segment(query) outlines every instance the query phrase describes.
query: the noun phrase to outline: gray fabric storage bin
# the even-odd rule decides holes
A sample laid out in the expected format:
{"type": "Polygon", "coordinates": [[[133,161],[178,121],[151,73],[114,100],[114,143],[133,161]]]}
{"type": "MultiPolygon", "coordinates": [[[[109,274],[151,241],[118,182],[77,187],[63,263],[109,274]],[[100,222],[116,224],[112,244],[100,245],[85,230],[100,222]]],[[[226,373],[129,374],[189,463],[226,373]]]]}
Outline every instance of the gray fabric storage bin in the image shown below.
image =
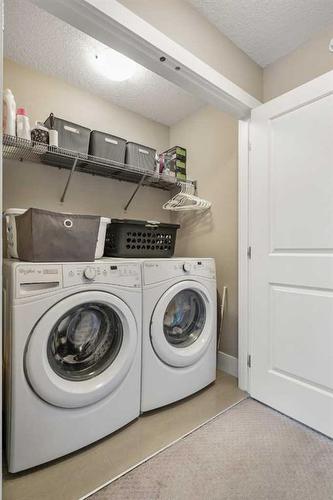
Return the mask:
{"type": "Polygon", "coordinates": [[[23,214],[16,217],[17,244],[18,256],[20,260],[35,262],[63,262],[86,261],[94,261],[100,220],[99,216],[66,214],[59,213],[33,208],[31,208],[23,214]]]}
{"type": "MultiPolygon", "coordinates": [[[[87,154],[89,149],[90,129],[66,120],[54,117],[54,123],[53,128],[58,131],[58,147],[80,153],[87,154]]],[[[50,117],[43,123],[47,128],[51,128],[50,117]]]]}
{"type": "Polygon", "coordinates": [[[89,154],[97,157],[106,159],[120,163],[125,163],[126,140],[122,138],[112,135],[104,133],[99,131],[93,130],[90,135],[89,154]]]}
{"type": "Polygon", "coordinates": [[[156,150],[152,148],[139,144],[132,142],[127,142],[126,149],[126,164],[130,166],[134,166],[151,172],[155,172],[155,162],[156,150]]]}

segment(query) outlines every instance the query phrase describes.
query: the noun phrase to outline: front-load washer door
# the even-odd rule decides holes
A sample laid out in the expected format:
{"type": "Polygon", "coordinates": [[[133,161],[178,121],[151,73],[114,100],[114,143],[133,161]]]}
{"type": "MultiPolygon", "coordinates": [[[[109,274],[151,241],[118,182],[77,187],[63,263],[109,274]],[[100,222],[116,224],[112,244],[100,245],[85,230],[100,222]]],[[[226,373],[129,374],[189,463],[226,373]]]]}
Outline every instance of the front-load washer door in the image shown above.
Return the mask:
{"type": "Polygon", "coordinates": [[[210,300],[208,290],[199,282],[187,280],[176,284],[167,290],[160,299],[156,306],[152,316],[150,330],[151,342],[156,355],[165,363],[174,367],[185,367],[196,363],[203,355],[216,332],[212,331],[213,318],[216,313],[210,300]]]}
{"type": "Polygon", "coordinates": [[[98,291],[76,293],[62,300],[49,309],[33,328],[27,344],[24,361],[27,380],[34,391],[41,399],[53,405],[65,408],[82,407],[96,402],[110,394],[118,388],[127,374],[134,360],[139,343],[138,338],[138,329],[135,318],[127,305],[119,298],[106,292],[98,291]]]}

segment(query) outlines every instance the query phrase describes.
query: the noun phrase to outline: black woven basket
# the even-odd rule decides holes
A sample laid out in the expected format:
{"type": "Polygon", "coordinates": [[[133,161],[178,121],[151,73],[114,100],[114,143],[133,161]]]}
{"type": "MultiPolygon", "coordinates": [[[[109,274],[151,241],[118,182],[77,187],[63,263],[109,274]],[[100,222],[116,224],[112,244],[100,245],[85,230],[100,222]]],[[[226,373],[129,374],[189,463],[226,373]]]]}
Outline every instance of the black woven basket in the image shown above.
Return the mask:
{"type": "Polygon", "coordinates": [[[104,255],[110,257],[149,258],[172,257],[174,253],[177,229],[179,229],[180,225],[174,224],[161,223],[154,221],[131,220],[123,219],[112,219],[107,228],[105,244],[104,255]]]}

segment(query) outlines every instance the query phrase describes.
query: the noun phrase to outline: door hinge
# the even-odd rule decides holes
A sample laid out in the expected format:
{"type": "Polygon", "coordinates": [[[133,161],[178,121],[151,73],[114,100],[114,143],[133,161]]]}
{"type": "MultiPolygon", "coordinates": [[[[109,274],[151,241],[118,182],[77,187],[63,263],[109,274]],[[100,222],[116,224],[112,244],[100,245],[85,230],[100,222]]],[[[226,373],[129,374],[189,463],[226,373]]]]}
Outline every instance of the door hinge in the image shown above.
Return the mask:
{"type": "Polygon", "coordinates": [[[252,364],[252,358],[250,354],[249,354],[247,358],[247,364],[248,368],[251,368],[252,364]]]}
{"type": "Polygon", "coordinates": [[[250,260],[252,256],[252,247],[250,246],[248,246],[247,252],[247,256],[250,260]]]}

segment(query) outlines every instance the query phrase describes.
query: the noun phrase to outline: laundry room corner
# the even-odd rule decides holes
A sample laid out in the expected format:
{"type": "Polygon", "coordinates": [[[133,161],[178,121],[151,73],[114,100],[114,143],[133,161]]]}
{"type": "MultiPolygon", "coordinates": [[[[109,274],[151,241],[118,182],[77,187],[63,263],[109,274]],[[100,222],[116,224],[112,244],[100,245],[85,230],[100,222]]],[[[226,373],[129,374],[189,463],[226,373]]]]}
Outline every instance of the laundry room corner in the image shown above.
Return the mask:
{"type": "Polygon", "coordinates": [[[186,256],[195,255],[200,256],[213,255],[217,264],[217,286],[219,298],[219,310],[222,305],[223,288],[227,287],[224,309],[223,322],[219,323],[221,336],[220,349],[226,355],[238,358],[238,245],[237,241],[238,235],[237,209],[238,197],[238,120],[210,106],[203,106],[201,109],[170,128],[170,143],[183,143],[188,145],[189,153],[189,175],[197,179],[202,196],[207,197],[212,201],[212,207],[210,211],[201,215],[188,213],[182,214],[174,219],[180,221],[181,229],[177,243],[176,254],[186,256]]]}
{"type": "MultiPolygon", "coordinates": [[[[5,365],[6,407],[6,462],[5,489],[7,500],[22,496],[26,487],[32,497],[58,498],[60,492],[55,486],[65,467],[73,485],[60,493],[67,500],[90,494],[242,401],[247,395],[237,387],[237,370],[230,364],[231,354],[217,355],[218,345],[237,356],[237,119],[133,61],[122,59],[114,76],[105,61],[121,56],[75,27],[24,0],[7,3],[7,30],[4,66],[4,99],[7,122],[3,139],[5,163],[3,175],[6,230],[4,292],[7,310],[4,343],[8,361],[5,365]],[[48,37],[50,27],[64,33],[63,40],[51,42],[48,37]],[[86,470],[86,480],[80,483],[77,470],[86,470]],[[61,43],[68,47],[65,57],[59,57],[61,43]],[[28,39],[24,19],[29,19],[30,28],[28,39]],[[35,25],[43,47],[37,45],[35,25]],[[52,65],[45,53],[54,53],[52,65]],[[224,148],[218,143],[223,134],[224,148]],[[129,442],[136,444],[129,452],[129,442]]],[[[231,85],[232,91],[243,93],[231,85]]]]}
{"type": "Polygon", "coordinates": [[[2,227],[1,237],[2,315],[2,484],[0,500],[125,500],[259,499],[332,500],[333,494],[332,302],[333,298],[332,164],[333,152],[333,5],[326,0],[285,2],[231,2],[227,0],[0,0],[1,39],[2,128],[0,152],[2,227]]]}

